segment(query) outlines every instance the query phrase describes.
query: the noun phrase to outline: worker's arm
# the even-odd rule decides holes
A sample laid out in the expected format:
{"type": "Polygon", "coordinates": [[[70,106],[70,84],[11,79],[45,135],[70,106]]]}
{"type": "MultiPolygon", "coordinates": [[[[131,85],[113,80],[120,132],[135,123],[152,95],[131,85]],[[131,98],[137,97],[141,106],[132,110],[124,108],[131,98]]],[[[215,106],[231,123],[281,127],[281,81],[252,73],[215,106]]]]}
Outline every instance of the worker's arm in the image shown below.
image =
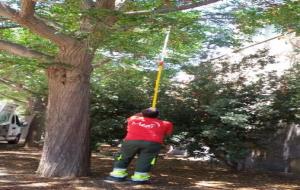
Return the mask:
{"type": "Polygon", "coordinates": [[[164,124],[166,129],[166,133],[164,133],[168,136],[171,136],[173,132],[173,124],[171,122],[165,121],[164,120],[164,124]]]}

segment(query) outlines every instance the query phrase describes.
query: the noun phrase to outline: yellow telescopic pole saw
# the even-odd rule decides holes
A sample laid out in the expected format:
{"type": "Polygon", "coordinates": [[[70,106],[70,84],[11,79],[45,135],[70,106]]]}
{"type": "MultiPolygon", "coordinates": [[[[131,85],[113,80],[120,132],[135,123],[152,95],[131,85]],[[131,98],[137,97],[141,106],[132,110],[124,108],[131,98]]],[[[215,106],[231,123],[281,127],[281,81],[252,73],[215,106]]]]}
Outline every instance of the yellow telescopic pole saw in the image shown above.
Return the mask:
{"type": "Polygon", "coordinates": [[[152,104],[152,109],[156,109],[156,107],[158,99],[158,95],[159,87],[161,78],[162,70],[163,72],[164,58],[166,57],[167,53],[167,47],[169,39],[169,38],[171,27],[169,27],[166,33],[166,35],[163,48],[158,62],[158,67],[157,76],[155,84],[153,99],[152,104]]]}

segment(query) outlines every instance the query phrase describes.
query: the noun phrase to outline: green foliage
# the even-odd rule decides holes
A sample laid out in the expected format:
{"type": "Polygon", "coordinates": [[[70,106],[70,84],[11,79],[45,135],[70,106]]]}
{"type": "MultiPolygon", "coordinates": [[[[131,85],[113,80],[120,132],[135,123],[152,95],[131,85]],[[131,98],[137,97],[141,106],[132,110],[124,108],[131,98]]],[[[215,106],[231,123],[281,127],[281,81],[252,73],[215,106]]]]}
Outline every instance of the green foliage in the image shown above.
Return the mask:
{"type": "Polygon", "coordinates": [[[38,88],[45,88],[46,84],[46,77],[40,74],[44,74],[44,72],[35,61],[23,59],[21,59],[17,57],[4,54],[0,54],[0,66],[1,68],[0,73],[1,77],[5,77],[10,79],[14,81],[14,80],[18,81],[22,83],[23,80],[24,84],[29,86],[33,89],[38,88]]]}
{"type": "Polygon", "coordinates": [[[272,24],[282,31],[295,31],[298,35],[300,31],[300,14],[299,16],[300,8],[300,2],[296,0],[285,0],[283,5],[276,5],[272,6],[267,9],[257,8],[250,8],[242,10],[236,12],[236,16],[238,21],[241,25],[241,30],[246,33],[252,33],[258,28],[268,25],[272,24]]]}
{"type": "Polygon", "coordinates": [[[21,59],[17,57],[4,54],[0,54],[0,78],[5,79],[12,81],[12,85],[16,86],[21,85],[26,88],[35,93],[33,94],[25,91],[21,88],[19,89],[0,83],[1,88],[6,89],[5,94],[13,97],[17,97],[21,100],[26,102],[28,97],[35,96],[45,96],[47,92],[47,84],[43,69],[35,62],[31,60],[21,59]]]}
{"type": "Polygon", "coordinates": [[[255,32],[257,28],[260,28],[266,25],[267,23],[260,18],[262,18],[264,17],[263,12],[262,14],[258,8],[252,8],[250,9],[238,11],[236,12],[236,16],[238,21],[241,26],[241,29],[244,33],[251,34],[255,32]]]}
{"type": "Polygon", "coordinates": [[[299,63],[296,63],[290,70],[286,71],[285,75],[280,82],[280,86],[278,90],[276,90],[275,95],[275,102],[272,107],[272,108],[276,114],[276,118],[288,123],[297,122],[299,122],[300,116],[300,109],[299,105],[300,101],[300,67],[299,63]]]}
{"type": "MultiPolygon", "coordinates": [[[[17,28],[13,29],[10,29],[0,30],[0,37],[8,41],[16,43],[24,46],[34,50],[37,50],[50,55],[56,54],[58,50],[56,46],[48,40],[39,36],[34,34],[28,30],[23,28],[17,28]]],[[[17,59],[21,59],[21,56],[20,58],[17,59]]]]}
{"type": "MultiPolygon", "coordinates": [[[[284,111],[292,123],[294,116],[291,112],[286,112],[285,107],[292,108],[290,104],[278,101],[277,88],[283,79],[277,77],[276,73],[271,72],[264,74],[257,74],[258,79],[250,83],[246,76],[250,69],[253,73],[257,69],[261,70],[267,65],[274,63],[274,57],[266,55],[268,51],[264,50],[243,58],[239,63],[229,63],[225,61],[214,63],[202,63],[198,66],[184,68],[187,73],[194,76],[194,79],[183,87],[172,89],[178,92],[174,98],[170,97],[168,107],[163,111],[170,110],[176,113],[167,113],[169,118],[175,123],[176,129],[176,140],[180,145],[184,144],[191,152],[196,149],[200,149],[204,145],[208,145],[216,157],[228,163],[231,167],[236,168],[239,162],[245,158],[254,146],[265,146],[264,141],[273,133],[277,131],[279,127],[277,124],[284,118],[280,116],[284,111]],[[180,109],[172,109],[173,105],[180,109]],[[236,79],[231,77],[237,75],[236,79]]],[[[287,101],[294,96],[291,94],[283,100],[287,101]]],[[[293,90],[295,85],[291,85],[293,90]]]]}
{"type": "Polygon", "coordinates": [[[55,23],[57,29],[59,27],[60,32],[62,32],[71,35],[80,30],[80,21],[82,14],[80,10],[80,1],[72,0],[67,0],[63,2],[53,3],[52,2],[49,6],[49,2],[40,2],[40,3],[38,7],[37,12],[39,16],[52,22],[55,23]]]}
{"type": "MultiPolygon", "coordinates": [[[[152,59],[159,54],[165,37],[165,30],[172,25],[172,32],[169,45],[169,57],[178,62],[187,59],[187,55],[194,53],[201,47],[201,42],[205,37],[204,33],[209,26],[199,24],[200,15],[199,11],[181,12],[172,12],[167,14],[131,15],[123,14],[127,11],[147,10],[159,9],[164,7],[164,1],[159,0],[153,1],[127,1],[124,5],[121,10],[117,11],[105,9],[93,8],[86,10],[82,9],[81,1],[69,0],[68,1],[38,2],[36,9],[36,14],[60,32],[66,34],[79,40],[88,40],[92,49],[102,49],[98,53],[103,57],[108,55],[102,52],[112,52],[124,54],[130,54],[140,58],[152,59]],[[92,28],[91,32],[85,31],[85,24],[92,28]]],[[[41,38],[23,29],[10,29],[5,31],[3,37],[37,50],[42,50],[46,53],[57,53],[56,47],[48,41],[41,38]]]]}
{"type": "Polygon", "coordinates": [[[176,59],[182,59],[184,54],[185,56],[193,53],[200,48],[201,42],[205,35],[203,34],[207,27],[196,24],[200,18],[199,12],[195,12],[183,13],[179,12],[177,13],[172,13],[164,15],[131,16],[125,15],[118,15],[118,21],[110,28],[103,28],[93,33],[93,41],[102,45],[102,48],[112,51],[115,51],[121,53],[132,53],[135,57],[152,59],[160,53],[165,36],[166,29],[171,26],[171,32],[169,46],[169,57],[176,59]],[[101,37],[105,35],[104,39],[101,37]]]}

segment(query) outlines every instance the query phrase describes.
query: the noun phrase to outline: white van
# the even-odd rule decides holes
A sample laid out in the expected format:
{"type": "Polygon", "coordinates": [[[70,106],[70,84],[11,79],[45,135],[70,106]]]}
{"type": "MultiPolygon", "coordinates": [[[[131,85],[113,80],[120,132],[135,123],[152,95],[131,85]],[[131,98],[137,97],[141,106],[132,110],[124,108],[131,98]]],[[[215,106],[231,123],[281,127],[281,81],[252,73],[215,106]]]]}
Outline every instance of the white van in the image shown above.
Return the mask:
{"type": "Polygon", "coordinates": [[[21,135],[22,128],[23,126],[20,121],[18,117],[15,113],[15,111],[17,107],[17,105],[9,103],[1,103],[0,101],[0,141],[6,141],[11,144],[16,144],[19,142],[21,135]]]}

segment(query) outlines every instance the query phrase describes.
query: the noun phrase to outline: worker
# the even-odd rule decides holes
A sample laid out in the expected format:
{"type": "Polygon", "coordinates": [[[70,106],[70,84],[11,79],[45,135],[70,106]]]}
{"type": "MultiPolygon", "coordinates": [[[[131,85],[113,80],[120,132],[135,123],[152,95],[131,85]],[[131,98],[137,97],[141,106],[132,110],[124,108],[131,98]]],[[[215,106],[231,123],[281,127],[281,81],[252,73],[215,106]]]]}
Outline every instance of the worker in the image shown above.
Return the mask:
{"type": "Polygon", "coordinates": [[[134,175],[131,176],[131,182],[135,184],[145,184],[149,183],[150,175],[150,169],[155,163],[159,153],[162,146],[163,141],[166,135],[171,135],[173,129],[173,125],[171,122],[158,119],[159,111],[154,108],[149,108],[144,110],[139,114],[134,115],[127,119],[127,134],[121,146],[120,153],[116,156],[114,164],[113,170],[110,174],[106,179],[106,181],[111,182],[121,182],[125,181],[128,175],[127,168],[130,163],[135,156],[138,155],[134,175]]]}

